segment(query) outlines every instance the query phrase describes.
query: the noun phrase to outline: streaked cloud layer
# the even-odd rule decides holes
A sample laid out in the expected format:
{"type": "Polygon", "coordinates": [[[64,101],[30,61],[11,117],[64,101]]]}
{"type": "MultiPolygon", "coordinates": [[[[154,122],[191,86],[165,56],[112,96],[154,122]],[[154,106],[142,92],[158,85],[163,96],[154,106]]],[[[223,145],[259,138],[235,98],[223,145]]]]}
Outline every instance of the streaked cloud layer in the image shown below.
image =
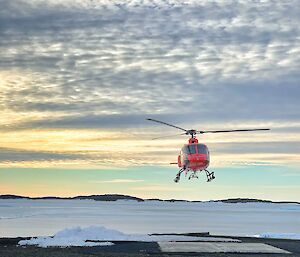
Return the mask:
{"type": "Polygon", "coordinates": [[[205,129],[271,127],[273,131],[265,133],[226,135],[207,135],[205,139],[213,153],[214,166],[243,165],[291,165],[299,167],[300,139],[299,87],[300,75],[300,7],[298,1],[166,1],[100,1],[58,0],[38,1],[0,0],[0,83],[1,167],[69,167],[96,168],[134,166],[164,165],[173,160],[185,138],[155,142],[149,139],[165,132],[177,133],[144,121],[146,117],[158,118],[184,126],[205,129]]]}

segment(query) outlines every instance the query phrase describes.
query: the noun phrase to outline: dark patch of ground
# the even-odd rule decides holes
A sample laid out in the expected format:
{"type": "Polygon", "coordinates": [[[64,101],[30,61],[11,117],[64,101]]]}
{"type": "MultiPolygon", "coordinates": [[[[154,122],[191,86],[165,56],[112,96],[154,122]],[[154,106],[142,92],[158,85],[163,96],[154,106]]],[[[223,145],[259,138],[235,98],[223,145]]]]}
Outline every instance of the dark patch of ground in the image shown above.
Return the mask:
{"type": "MultiPolygon", "coordinates": [[[[242,241],[242,242],[255,243],[263,243],[282,249],[286,250],[294,254],[296,255],[287,255],[290,256],[300,256],[300,240],[279,239],[266,238],[262,238],[242,237],[231,237],[229,238],[238,239],[242,241]]],[[[278,257],[278,255],[283,256],[287,256],[284,254],[277,254],[278,257]]],[[[221,236],[219,237],[223,237],[225,236],[221,236]]],[[[269,256],[268,253],[267,256],[269,256]]]]}
{"type": "Polygon", "coordinates": [[[241,240],[243,242],[264,243],[292,252],[292,254],[253,254],[221,253],[187,253],[183,254],[179,253],[161,253],[157,243],[139,242],[115,242],[115,245],[111,246],[97,247],[78,247],[60,248],[56,247],[44,248],[40,248],[31,246],[23,247],[17,245],[18,241],[25,238],[0,238],[0,257],[142,257],[151,256],[175,257],[182,256],[223,257],[292,257],[290,256],[300,257],[300,240],[271,239],[240,237],[229,237],[241,240]]]}

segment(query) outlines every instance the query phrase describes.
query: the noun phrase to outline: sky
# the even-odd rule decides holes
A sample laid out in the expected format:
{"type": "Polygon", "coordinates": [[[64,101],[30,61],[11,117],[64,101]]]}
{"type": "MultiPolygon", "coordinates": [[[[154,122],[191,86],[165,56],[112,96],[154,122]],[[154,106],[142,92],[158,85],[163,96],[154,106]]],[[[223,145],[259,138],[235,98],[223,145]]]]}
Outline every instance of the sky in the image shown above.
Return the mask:
{"type": "Polygon", "coordinates": [[[263,0],[259,1],[224,1],[130,0],[126,1],[82,0],[34,0],[30,1],[12,0],[0,0],[0,194],[16,194],[32,196],[56,195],[65,196],[113,193],[120,193],[149,198],[204,200],[234,197],[243,197],[300,201],[300,27],[300,7],[298,0],[282,1],[263,0]],[[207,130],[251,128],[272,128],[268,131],[201,135],[198,139],[209,147],[211,155],[210,171],[214,171],[217,179],[207,184],[205,175],[201,173],[200,180],[172,182],[179,167],[168,165],[176,160],[180,149],[188,138],[184,136],[158,140],[152,138],[169,134],[177,134],[178,130],[149,122],[145,118],[155,118],[189,129],[207,130]]]}

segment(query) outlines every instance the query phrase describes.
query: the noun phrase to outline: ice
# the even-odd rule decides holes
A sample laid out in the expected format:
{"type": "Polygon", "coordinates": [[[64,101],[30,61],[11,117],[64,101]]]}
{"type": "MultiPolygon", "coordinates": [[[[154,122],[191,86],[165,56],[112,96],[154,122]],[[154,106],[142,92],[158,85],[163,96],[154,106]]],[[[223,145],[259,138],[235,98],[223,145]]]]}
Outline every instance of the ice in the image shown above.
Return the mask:
{"type": "Polygon", "coordinates": [[[300,240],[300,233],[263,233],[259,235],[254,235],[257,237],[266,238],[270,238],[287,239],[293,239],[300,240]]]}
{"type": "Polygon", "coordinates": [[[0,237],[27,237],[50,236],[66,228],[95,226],[118,230],[128,234],[173,233],[202,232],[209,232],[213,235],[245,236],[254,235],[260,235],[266,232],[274,234],[299,234],[300,228],[300,204],[244,203],[199,202],[195,203],[189,202],[170,202],[148,201],[143,202],[127,201],[105,202],[90,200],[45,200],[7,199],[0,201],[0,237]]]}

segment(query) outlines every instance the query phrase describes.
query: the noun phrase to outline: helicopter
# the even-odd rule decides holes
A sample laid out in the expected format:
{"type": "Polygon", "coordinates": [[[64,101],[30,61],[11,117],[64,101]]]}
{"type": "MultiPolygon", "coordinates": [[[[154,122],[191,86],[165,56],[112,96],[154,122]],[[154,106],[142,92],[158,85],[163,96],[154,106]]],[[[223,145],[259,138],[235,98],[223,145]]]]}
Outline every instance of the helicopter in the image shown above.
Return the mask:
{"type": "MultiPolygon", "coordinates": [[[[175,125],[158,120],[149,118],[147,120],[175,128],[179,130],[183,131],[183,133],[177,135],[189,135],[190,137],[187,144],[182,147],[179,156],[178,154],[177,162],[173,162],[169,164],[177,164],[180,169],[176,176],[174,180],[175,184],[179,182],[181,175],[184,171],[186,176],[190,172],[189,180],[193,178],[197,178],[198,180],[197,172],[205,171],[208,183],[209,182],[216,178],[215,177],[214,172],[207,171],[210,161],[210,154],[207,146],[203,143],[199,143],[196,137],[197,134],[214,133],[240,132],[253,131],[263,131],[270,130],[269,128],[251,129],[224,130],[212,130],[206,131],[191,129],[185,129],[175,125]]],[[[152,139],[158,139],[162,138],[171,137],[175,135],[170,136],[168,135],[159,137],[152,139]]]]}

